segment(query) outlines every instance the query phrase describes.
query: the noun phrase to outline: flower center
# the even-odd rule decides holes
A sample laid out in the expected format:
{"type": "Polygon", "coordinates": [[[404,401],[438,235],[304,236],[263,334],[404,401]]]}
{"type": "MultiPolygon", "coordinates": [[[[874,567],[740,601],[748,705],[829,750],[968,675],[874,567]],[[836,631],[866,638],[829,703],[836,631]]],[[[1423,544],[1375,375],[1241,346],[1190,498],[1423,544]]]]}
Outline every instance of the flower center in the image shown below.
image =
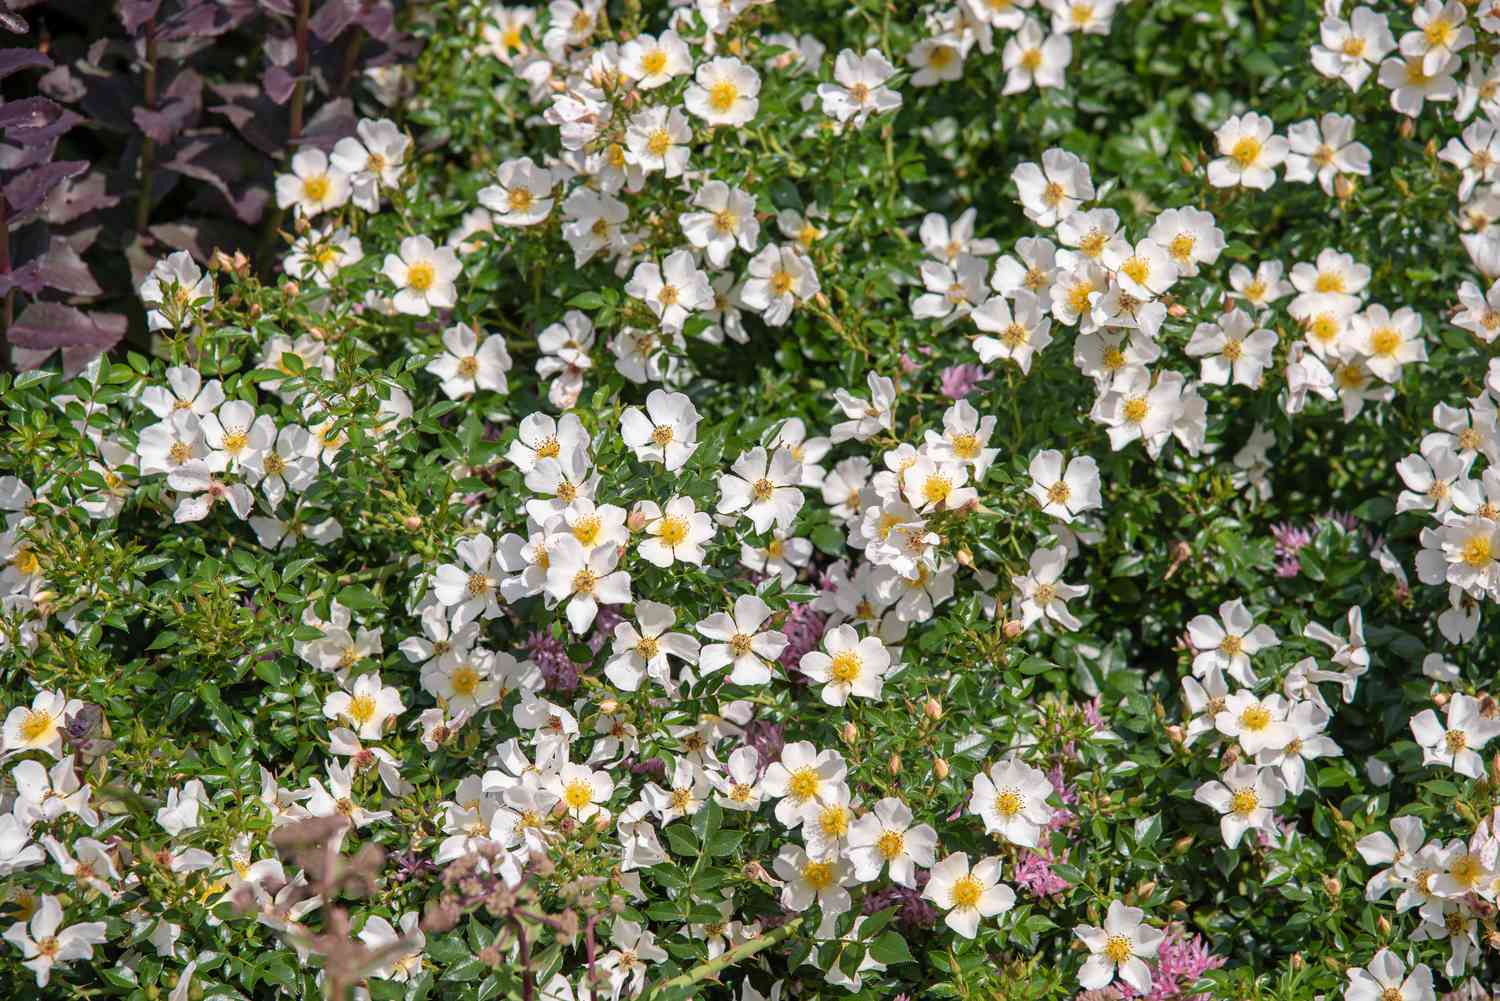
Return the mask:
{"type": "Polygon", "coordinates": [[[744,783],[733,783],[730,789],[729,795],[731,800],[738,803],[744,803],[749,801],[752,796],[752,788],[748,785],[744,783]]]}
{"type": "Polygon", "coordinates": [[[900,831],[887,830],[877,839],[876,848],[884,859],[891,860],[899,857],[905,852],[904,836],[900,831]]]}
{"type": "Polygon", "coordinates": [[[349,717],[354,721],[362,725],[370,721],[374,716],[376,708],[374,699],[367,695],[358,695],[351,700],[348,710],[349,717]]]}
{"type": "Polygon", "coordinates": [[[1240,339],[1232,338],[1227,339],[1222,352],[1224,357],[1232,362],[1238,361],[1243,357],[1244,351],[1243,343],[1240,339]]]}
{"type": "Polygon", "coordinates": [[[752,499],[755,503],[764,503],[771,499],[774,492],[775,486],[773,482],[765,478],[760,478],[753,483],[751,491],[752,499]]]}
{"type": "Polygon", "coordinates": [[[533,201],[533,195],[529,190],[523,187],[516,187],[509,191],[507,197],[507,204],[512,212],[524,212],[531,208],[533,201]]]}
{"type": "Polygon", "coordinates": [[[952,908],[964,910],[976,908],[982,895],[983,890],[979,881],[973,875],[965,875],[957,880],[953,885],[951,891],[952,908]]]}
{"type": "Polygon", "coordinates": [[[60,942],[55,936],[47,936],[42,938],[35,943],[39,954],[44,957],[50,960],[55,959],[60,950],[60,942]]]}
{"type": "Polygon", "coordinates": [[[1010,323],[1000,334],[1001,341],[1009,348],[1014,350],[1027,343],[1030,338],[1025,327],[1018,323],[1010,323]]]}
{"type": "Polygon", "coordinates": [[[1348,58],[1358,58],[1362,56],[1366,49],[1367,44],[1364,38],[1357,36],[1352,36],[1345,39],[1341,47],[1341,52],[1348,58]]]}
{"type": "Polygon", "coordinates": [[[570,808],[576,811],[590,804],[593,798],[593,792],[591,783],[581,779],[574,779],[566,784],[564,788],[564,800],[570,808]]]}
{"type": "Polygon", "coordinates": [[[1150,404],[1145,397],[1137,396],[1129,399],[1125,402],[1123,410],[1124,419],[1130,424],[1141,424],[1146,418],[1150,411],[1150,404]]]}
{"type": "Polygon", "coordinates": [[[435,281],[435,269],[430,263],[423,261],[409,265],[408,272],[407,285],[412,289],[418,292],[425,292],[431,288],[435,281]]]}
{"type": "Polygon", "coordinates": [[[1231,802],[1231,809],[1233,813],[1243,816],[1247,816],[1259,806],[1259,798],[1255,790],[1251,788],[1242,788],[1234,791],[1231,802]]]}
{"type": "Polygon", "coordinates": [[[54,728],[54,717],[47,711],[30,711],[24,719],[20,728],[20,735],[23,741],[27,743],[37,742],[54,728]]]}
{"type": "Polygon", "coordinates": [[[833,866],[831,862],[823,862],[809,861],[803,866],[802,877],[805,883],[816,892],[821,892],[831,886],[833,882],[833,866]]]}
{"type": "Polygon", "coordinates": [[[1401,337],[1393,328],[1384,327],[1376,330],[1371,337],[1372,353],[1379,357],[1392,357],[1401,345],[1401,337]]]}
{"type": "Polygon", "coordinates": [[[1262,706],[1252,705],[1244,710],[1240,717],[1240,722],[1243,728],[1255,732],[1263,731],[1270,724],[1271,718],[1270,712],[1262,706]]]}
{"type": "Polygon", "coordinates": [[[994,802],[994,806],[997,813],[1006,818],[1011,818],[1021,813],[1025,804],[1024,798],[1018,789],[1008,788],[998,792],[994,802]]]}
{"type": "Polygon", "coordinates": [[[589,596],[593,594],[597,581],[595,574],[587,568],[583,568],[576,573],[572,582],[572,589],[575,594],[589,596]]]}
{"type": "Polygon", "coordinates": [[[733,81],[721,80],[710,88],[708,94],[708,104],[713,111],[719,114],[724,114],[730,111],[739,97],[739,88],[733,81]]]}
{"type": "Polygon", "coordinates": [[[1315,283],[1315,290],[1321,293],[1344,293],[1346,289],[1346,283],[1342,274],[1335,272],[1331,273],[1320,273],[1317,277],[1315,283]]]}
{"type": "Polygon", "coordinates": [[[661,73],[667,68],[668,58],[664,50],[658,48],[647,52],[642,58],[642,68],[647,76],[653,76],[661,73]]]}
{"type": "Polygon", "coordinates": [[[321,203],[328,197],[331,187],[330,180],[326,174],[317,174],[304,180],[303,185],[304,197],[309,201],[315,203],[321,203]]]}
{"type": "Polygon", "coordinates": [[[730,648],[736,657],[743,656],[751,652],[752,648],[753,638],[749,635],[742,633],[736,633],[730,638],[729,643],[730,648]]]}
{"type": "Polygon", "coordinates": [[[1485,567],[1490,562],[1492,555],[1492,546],[1490,538],[1486,535],[1476,535],[1467,540],[1462,549],[1462,561],[1467,565],[1473,568],[1478,569],[1485,567]]]}
{"type": "Polygon", "coordinates": [[[1066,189],[1060,184],[1054,181],[1050,181],[1045,187],[1042,193],[1042,197],[1045,204],[1050,207],[1055,207],[1061,203],[1066,196],[1066,189]]]}
{"type": "Polygon", "coordinates": [[[1126,937],[1119,935],[1110,935],[1105,942],[1104,955],[1113,963],[1118,964],[1126,962],[1132,955],[1131,941],[1126,937]]]}
{"type": "Polygon", "coordinates": [[[969,433],[962,433],[953,437],[951,444],[955,455],[964,460],[969,461],[977,458],[980,453],[980,445],[976,435],[969,433]]]}
{"type": "Polygon", "coordinates": [[[1244,169],[1250,167],[1259,159],[1262,148],[1261,142],[1252,136],[1245,136],[1237,140],[1230,151],[1230,157],[1244,169]]]}
{"type": "Polygon", "coordinates": [[[842,838],[847,834],[849,823],[849,810],[841,805],[831,805],[821,810],[819,816],[819,827],[824,836],[831,839],[842,838]]]}
{"type": "Polygon", "coordinates": [[[947,477],[940,475],[928,476],[923,485],[923,497],[926,502],[932,504],[940,504],[946,501],[952,490],[952,484],[947,477]]]}
{"type": "Polygon", "coordinates": [[[469,664],[463,664],[454,671],[451,677],[451,686],[457,696],[472,697],[479,686],[480,677],[477,671],[469,664]]]}
{"type": "Polygon", "coordinates": [[[1032,48],[1024,51],[1020,60],[1022,66],[1029,71],[1033,72],[1040,68],[1043,59],[1042,52],[1039,48],[1032,48]]]}
{"type": "Polygon", "coordinates": [[[592,547],[598,540],[602,530],[602,524],[600,518],[596,515],[590,514],[579,518],[572,527],[572,533],[577,540],[586,547],[592,547]]]}
{"type": "Polygon", "coordinates": [[[1240,636],[1229,634],[1222,639],[1219,645],[1218,649],[1228,656],[1232,657],[1237,656],[1243,652],[1243,642],[1240,636]]]}
{"type": "Polygon", "coordinates": [[[791,773],[788,785],[789,794],[796,800],[803,801],[814,798],[818,793],[820,782],[817,772],[812,767],[803,767],[791,773]]]}
{"type": "Polygon", "coordinates": [[[467,379],[473,379],[478,373],[480,365],[477,356],[470,355],[461,358],[458,363],[457,372],[460,377],[467,379]]]}
{"type": "Polygon", "coordinates": [[[658,641],[654,637],[642,636],[635,645],[635,652],[643,659],[648,661],[656,657],[659,653],[660,649],[658,641]]]}
{"type": "Polygon", "coordinates": [[[956,50],[952,46],[942,45],[936,45],[929,52],[929,63],[934,69],[941,70],[953,63],[957,56],[956,50]]]}
{"type": "Polygon", "coordinates": [[[286,470],[287,466],[286,460],[277,452],[272,451],[267,453],[263,461],[263,467],[267,476],[272,476],[281,474],[286,470]]]}
{"type": "Polygon", "coordinates": [[[492,579],[488,575],[476,572],[469,575],[466,587],[468,594],[472,597],[478,597],[490,591],[493,585],[492,579]]]}
{"type": "Polygon", "coordinates": [[[694,800],[693,794],[690,788],[684,787],[675,789],[671,793],[670,802],[671,808],[685,813],[692,804],[694,800]]]}
{"type": "Polygon", "coordinates": [[[1467,733],[1462,730],[1448,730],[1444,736],[1444,744],[1448,753],[1456,754],[1466,749],[1467,745],[1467,733]]]}
{"type": "Polygon", "coordinates": [[[664,128],[660,128],[651,133],[647,142],[647,150],[653,157],[662,158],[668,151],[672,144],[672,138],[669,132],[664,128]]]}
{"type": "Polygon", "coordinates": [[[838,684],[852,684],[860,675],[862,668],[862,659],[856,651],[846,650],[833,655],[830,667],[831,680],[838,684]]]}

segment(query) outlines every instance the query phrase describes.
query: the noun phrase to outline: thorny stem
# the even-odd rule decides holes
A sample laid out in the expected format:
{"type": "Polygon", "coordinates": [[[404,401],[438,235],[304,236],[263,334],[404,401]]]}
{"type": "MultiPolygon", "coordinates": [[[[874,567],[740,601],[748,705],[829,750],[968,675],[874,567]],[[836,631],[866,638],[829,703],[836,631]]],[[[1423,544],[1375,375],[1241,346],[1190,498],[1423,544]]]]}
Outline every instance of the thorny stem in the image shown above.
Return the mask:
{"type": "Polygon", "coordinates": [[[765,934],[749,940],[713,959],[697,966],[678,976],[655,985],[648,991],[648,996],[664,991],[690,986],[705,980],[716,978],[723,970],[766,949],[791,935],[802,923],[803,919],[799,917],[765,934]]]}
{"type": "Polygon", "coordinates": [[[512,917],[512,921],[518,941],[518,958],[523,971],[523,1001],[532,1001],[534,989],[534,981],[535,973],[531,966],[530,959],[529,945],[524,926],[519,919],[512,917]]]}
{"type": "MultiPolygon", "coordinates": [[[[154,166],[156,147],[155,141],[148,135],[144,137],[140,158],[140,192],[137,200],[135,227],[138,234],[145,229],[150,215],[152,192],[152,173],[154,166]]],[[[144,93],[145,106],[148,111],[154,111],[156,107],[157,92],[157,41],[155,35],[154,18],[148,18],[145,24],[146,42],[144,93]]]]}
{"type": "Polygon", "coordinates": [[[602,912],[591,915],[585,927],[585,936],[590,992],[590,1001],[597,1001],[597,981],[595,977],[595,963],[597,949],[595,935],[595,925],[602,915],[602,912]]]}
{"type": "Polygon", "coordinates": [[[296,78],[291,99],[291,115],[289,131],[289,139],[293,142],[300,138],[303,126],[303,110],[306,86],[306,78],[309,67],[309,23],[311,0],[299,0],[295,32],[297,50],[296,61],[296,78]]]}

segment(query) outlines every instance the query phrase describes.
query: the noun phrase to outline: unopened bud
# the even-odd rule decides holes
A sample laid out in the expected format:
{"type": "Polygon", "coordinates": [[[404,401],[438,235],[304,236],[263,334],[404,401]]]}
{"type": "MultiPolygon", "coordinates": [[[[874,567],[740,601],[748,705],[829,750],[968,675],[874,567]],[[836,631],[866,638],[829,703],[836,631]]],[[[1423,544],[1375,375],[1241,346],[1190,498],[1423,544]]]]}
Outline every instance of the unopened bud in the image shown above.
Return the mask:
{"type": "Polygon", "coordinates": [[[1415,129],[1413,119],[1404,116],[1398,127],[1398,134],[1400,138],[1408,140],[1412,138],[1415,129]]]}
{"type": "Polygon", "coordinates": [[[618,710],[619,704],[617,700],[613,698],[606,698],[599,704],[600,711],[606,714],[613,714],[618,710]]]}
{"type": "Polygon", "coordinates": [[[1223,768],[1227,769],[1238,763],[1241,755],[1241,750],[1238,744],[1231,744],[1225,751],[1222,756],[1221,761],[1223,768]]]}
{"type": "Polygon", "coordinates": [[[1382,914],[1377,919],[1377,929],[1382,936],[1389,935],[1392,927],[1391,923],[1387,917],[1382,914]]]}
{"type": "Polygon", "coordinates": [[[1141,900],[1149,899],[1152,895],[1157,887],[1156,881],[1152,880],[1148,880],[1140,885],[1136,890],[1137,895],[1141,900]]]}
{"type": "Polygon", "coordinates": [[[1183,154],[1179,153],[1178,156],[1180,168],[1184,174],[1192,175],[1195,171],[1195,165],[1192,160],[1183,154]]]}
{"type": "Polygon", "coordinates": [[[648,514],[638,506],[628,514],[626,521],[626,525],[629,531],[634,532],[638,532],[644,529],[648,522],[648,514]]]}
{"type": "Polygon", "coordinates": [[[902,762],[899,754],[893,752],[888,761],[888,770],[892,776],[896,776],[900,774],[902,766],[902,762]]]}
{"type": "Polygon", "coordinates": [[[1444,692],[1439,692],[1434,694],[1433,701],[1438,708],[1442,708],[1446,707],[1450,699],[1449,693],[1444,692]]]}
{"type": "Polygon", "coordinates": [[[974,564],[973,553],[966,547],[960,547],[954,556],[960,565],[968,568],[972,568],[974,564]]]}
{"type": "Polygon", "coordinates": [[[294,281],[288,281],[283,284],[282,289],[284,296],[288,298],[293,298],[300,294],[300,285],[294,281]]]}
{"type": "Polygon", "coordinates": [[[606,832],[614,819],[607,813],[602,811],[594,815],[593,821],[593,825],[598,832],[606,832]]]}
{"type": "Polygon", "coordinates": [[[413,514],[406,516],[403,520],[403,526],[410,532],[416,532],[420,530],[424,523],[422,518],[418,515],[413,514]]]}
{"type": "Polygon", "coordinates": [[[1180,899],[1175,899],[1168,906],[1168,910],[1175,914],[1180,914],[1185,912],[1188,908],[1187,903],[1180,899]]]}
{"type": "Polygon", "coordinates": [[[1182,746],[1185,739],[1185,733],[1182,727],[1176,724],[1171,724],[1164,728],[1170,741],[1177,746],[1182,746]]]}
{"type": "Polygon", "coordinates": [[[263,309],[259,302],[251,304],[249,308],[249,314],[252,319],[258,318],[262,315],[263,309]]]}
{"type": "Polygon", "coordinates": [[[1334,189],[1336,197],[1341,201],[1346,201],[1353,195],[1356,189],[1356,183],[1351,179],[1345,175],[1339,173],[1334,182],[1334,189]]]}
{"type": "Polygon", "coordinates": [[[935,721],[941,719],[943,715],[943,705],[935,698],[929,697],[924,704],[923,711],[928,718],[935,721]]]}
{"type": "Polygon", "coordinates": [[[945,759],[938,757],[933,760],[932,769],[933,775],[940,781],[945,780],[948,776],[950,771],[949,766],[945,759]]]}
{"type": "Polygon", "coordinates": [[[1024,626],[1021,620],[1012,619],[1005,622],[1003,628],[1004,635],[1008,638],[1014,639],[1020,636],[1024,630],[1024,626]]]}
{"type": "Polygon", "coordinates": [[[1179,839],[1173,843],[1172,852],[1176,856],[1184,853],[1191,847],[1195,840],[1195,835],[1189,834],[1179,839]]]}
{"type": "Polygon", "coordinates": [[[1342,974],[1344,966],[1342,962],[1333,956],[1324,956],[1323,961],[1325,966],[1337,974],[1342,974]]]}
{"type": "Polygon", "coordinates": [[[1305,959],[1300,951],[1293,953],[1289,960],[1293,970],[1299,971],[1305,967],[1305,959]]]}
{"type": "Polygon", "coordinates": [[[841,731],[841,735],[844,742],[851,745],[857,741],[859,736],[859,731],[855,724],[852,722],[846,722],[841,731]]]}
{"type": "Polygon", "coordinates": [[[1174,318],[1181,318],[1187,315],[1187,309],[1179,303],[1174,303],[1167,308],[1167,313],[1174,318]]]}
{"type": "Polygon", "coordinates": [[[1336,877],[1328,876],[1323,879],[1323,887],[1330,897],[1337,897],[1340,893],[1342,888],[1342,884],[1336,877]]]}

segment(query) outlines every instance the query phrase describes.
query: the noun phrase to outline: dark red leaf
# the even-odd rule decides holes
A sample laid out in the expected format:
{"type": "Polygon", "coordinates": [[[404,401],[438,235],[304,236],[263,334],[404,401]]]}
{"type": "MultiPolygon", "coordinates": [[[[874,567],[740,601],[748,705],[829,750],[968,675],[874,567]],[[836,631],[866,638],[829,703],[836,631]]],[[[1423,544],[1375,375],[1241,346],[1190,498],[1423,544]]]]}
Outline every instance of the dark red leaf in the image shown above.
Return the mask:
{"type": "Polygon", "coordinates": [[[50,69],[53,65],[51,59],[43,53],[28,48],[0,48],[0,78],[22,70],[36,68],[50,69]]]}
{"type": "Polygon", "coordinates": [[[8,340],[16,346],[34,350],[49,350],[59,348],[92,348],[95,352],[107,350],[120,340],[126,330],[126,317],[116,314],[88,314],[76,308],[59,303],[35,302],[27,307],[10,327],[8,340]]]}
{"type": "Polygon", "coordinates": [[[4,194],[10,210],[16,216],[28,213],[40,206],[52,189],[65,180],[83,173],[89,166],[88,161],[61,161],[34,168],[11,180],[4,188],[4,194]]]}

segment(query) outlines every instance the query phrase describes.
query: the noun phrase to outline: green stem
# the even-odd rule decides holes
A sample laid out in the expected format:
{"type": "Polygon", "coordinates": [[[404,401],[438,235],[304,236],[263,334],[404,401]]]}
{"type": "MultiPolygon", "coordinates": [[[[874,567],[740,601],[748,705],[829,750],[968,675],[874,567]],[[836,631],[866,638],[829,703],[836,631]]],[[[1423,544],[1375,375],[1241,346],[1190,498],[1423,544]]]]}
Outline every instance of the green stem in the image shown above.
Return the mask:
{"type": "Polygon", "coordinates": [[[652,986],[644,995],[648,997],[660,992],[688,986],[717,977],[723,970],[738,963],[787,938],[802,925],[803,919],[799,917],[765,934],[750,940],[726,952],[720,956],[697,966],[678,976],[652,986]]]}

